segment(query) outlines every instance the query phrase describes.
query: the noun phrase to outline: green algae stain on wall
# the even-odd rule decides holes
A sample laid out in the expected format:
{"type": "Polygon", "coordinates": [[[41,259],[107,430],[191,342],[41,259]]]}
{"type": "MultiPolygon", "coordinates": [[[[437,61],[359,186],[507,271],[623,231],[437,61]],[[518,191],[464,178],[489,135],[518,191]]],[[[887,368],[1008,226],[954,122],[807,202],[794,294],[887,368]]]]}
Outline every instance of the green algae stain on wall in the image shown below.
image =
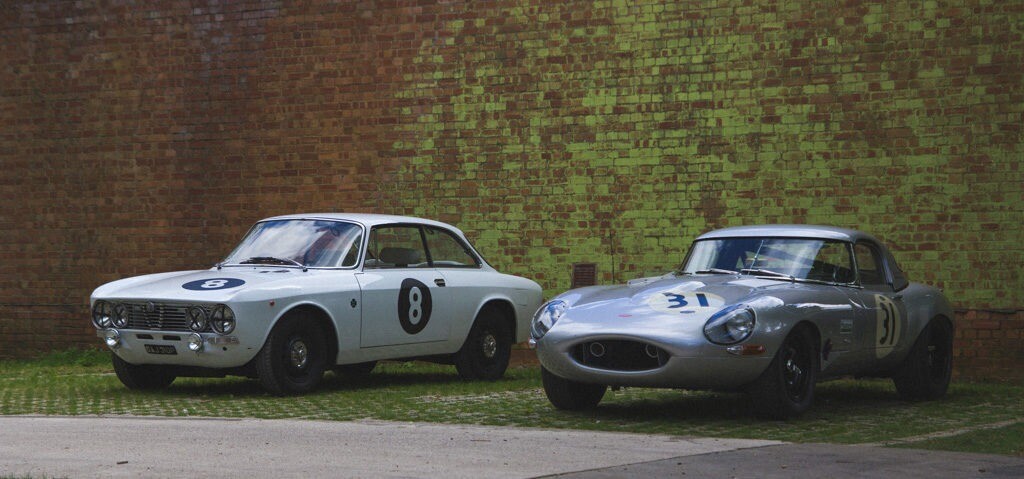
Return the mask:
{"type": "MultiPolygon", "coordinates": [[[[535,278],[552,294],[567,287],[572,262],[597,262],[602,284],[666,271],[677,265],[694,236],[717,227],[755,223],[819,223],[864,229],[890,242],[910,276],[957,291],[960,304],[1005,305],[1022,304],[1020,271],[1007,270],[990,247],[1015,248],[1021,226],[1020,188],[1007,192],[1008,182],[1021,181],[1019,124],[1021,104],[1003,103],[1003,113],[988,115],[1008,82],[1020,94],[1020,76],[976,75],[993,69],[966,66],[966,62],[1008,60],[1006,51],[985,41],[984,27],[975,47],[964,47],[925,32],[952,33],[953,24],[944,27],[907,5],[842,6],[823,12],[818,4],[753,5],[742,2],[600,2],[563,4],[526,3],[494,13],[463,5],[450,13],[455,20],[439,25],[440,36],[421,41],[398,97],[408,104],[392,147],[401,153],[400,171],[388,194],[404,213],[433,217],[459,224],[500,269],[535,278]],[[960,272],[982,267],[994,273],[967,280],[960,272]],[[955,55],[940,59],[931,53],[937,47],[955,55]],[[990,209],[1008,201],[1016,207],[990,209]]],[[[964,18],[956,24],[1007,26],[1009,15],[964,18]]]]}

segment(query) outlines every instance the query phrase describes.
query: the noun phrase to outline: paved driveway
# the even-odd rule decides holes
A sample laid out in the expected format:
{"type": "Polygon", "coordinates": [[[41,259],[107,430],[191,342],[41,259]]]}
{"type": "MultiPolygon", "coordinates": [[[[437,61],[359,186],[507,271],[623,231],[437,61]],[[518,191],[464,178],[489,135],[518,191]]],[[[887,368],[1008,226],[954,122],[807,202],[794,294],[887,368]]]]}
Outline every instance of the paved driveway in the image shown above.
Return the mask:
{"type": "Polygon", "coordinates": [[[871,447],[788,444],[770,441],[697,438],[600,432],[370,421],[354,422],[106,417],[58,417],[0,416],[0,475],[62,477],[310,477],[494,477],[509,478],[566,475],[570,477],[678,477],[684,475],[691,477],[878,477],[891,474],[903,477],[1019,477],[1024,474],[1024,459],[996,456],[940,453],[871,447]]]}

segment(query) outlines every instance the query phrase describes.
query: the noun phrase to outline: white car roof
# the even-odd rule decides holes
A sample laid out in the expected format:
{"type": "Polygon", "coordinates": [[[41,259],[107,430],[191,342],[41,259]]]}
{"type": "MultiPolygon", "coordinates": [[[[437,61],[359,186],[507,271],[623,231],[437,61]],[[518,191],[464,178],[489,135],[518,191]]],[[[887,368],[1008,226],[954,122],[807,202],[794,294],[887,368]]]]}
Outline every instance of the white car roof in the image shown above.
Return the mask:
{"type": "Polygon", "coordinates": [[[297,214],[283,215],[266,218],[259,221],[282,220],[306,219],[344,220],[354,222],[370,227],[382,224],[409,223],[423,224],[440,227],[455,231],[464,236],[461,230],[449,224],[432,220],[414,217],[378,214],[358,213],[307,213],[303,214],[297,214]]]}
{"type": "Polygon", "coordinates": [[[759,225],[732,227],[712,231],[699,236],[697,240],[721,238],[750,237],[780,237],[825,239],[852,242],[863,240],[869,240],[880,245],[878,240],[869,234],[856,230],[827,226],[813,225],[775,224],[773,225],[759,225]]]}

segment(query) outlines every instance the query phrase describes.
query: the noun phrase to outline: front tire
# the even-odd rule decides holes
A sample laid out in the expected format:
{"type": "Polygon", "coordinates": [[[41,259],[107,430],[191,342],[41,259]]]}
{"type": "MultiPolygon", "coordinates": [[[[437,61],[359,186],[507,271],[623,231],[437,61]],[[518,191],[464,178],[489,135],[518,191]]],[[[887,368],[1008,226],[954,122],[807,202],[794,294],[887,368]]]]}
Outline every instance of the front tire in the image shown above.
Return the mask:
{"type": "Polygon", "coordinates": [[[553,406],[558,409],[571,411],[593,409],[599,404],[606,392],[608,386],[597,384],[582,383],[562,378],[552,373],[542,366],[541,370],[543,386],[547,397],[553,406]]]}
{"type": "Polygon", "coordinates": [[[158,390],[167,388],[177,377],[166,367],[154,365],[134,365],[126,362],[116,354],[112,354],[112,361],[115,372],[118,378],[128,389],[135,390],[158,390]]]}
{"type": "Polygon", "coordinates": [[[311,391],[320,383],[327,364],[327,344],[321,327],[313,319],[303,315],[291,315],[284,318],[274,327],[256,358],[256,370],[261,385],[272,394],[279,395],[299,394],[311,391]]]}
{"type": "Polygon", "coordinates": [[[750,390],[755,415],[763,419],[786,419],[797,416],[809,409],[813,402],[815,385],[819,366],[819,358],[814,336],[807,328],[800,328],[790,333],[784,341],[769,366],[752,385],[750,390]]]}
{"type": "Polygon", "coordinates": [[[893,378],[894,384],[901,398],[912,401],[921,401],[934,400],[943,397],[948,389],[952,370],[952,350],[953,336],[950,326],[944,321],[935,319],[922,331],[893,378]]]}
{"type": "Polygon", "coordinates": [[[508,366],[511,354],[512,332],[504,314],[498,309],[491,307],[485,307],[479,314],[472,327],[462,347],[454,356],[454,362],[459,375],[464,379],[493,381],[502,377],[508,366]]]}

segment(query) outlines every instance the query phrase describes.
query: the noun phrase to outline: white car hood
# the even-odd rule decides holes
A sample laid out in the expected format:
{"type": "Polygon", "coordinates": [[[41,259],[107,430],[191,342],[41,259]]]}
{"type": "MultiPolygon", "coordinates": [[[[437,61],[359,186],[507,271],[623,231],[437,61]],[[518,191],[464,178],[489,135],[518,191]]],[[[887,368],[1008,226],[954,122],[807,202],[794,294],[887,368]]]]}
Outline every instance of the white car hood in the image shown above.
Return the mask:
{"type": "Polygon", "coordinates": [[[314,270],[304,272],[297,268],[259,267],[227,267],[220,269],[163,273],[139,276],[111,282],[97,288],[92,295],[93,299],[142,300],[202,302],[224,303],[233,300],[263,299],[265,297],[280,297],[286,294],[295,294],[305,279],[314,277],[319,273],[314,270]]]}

